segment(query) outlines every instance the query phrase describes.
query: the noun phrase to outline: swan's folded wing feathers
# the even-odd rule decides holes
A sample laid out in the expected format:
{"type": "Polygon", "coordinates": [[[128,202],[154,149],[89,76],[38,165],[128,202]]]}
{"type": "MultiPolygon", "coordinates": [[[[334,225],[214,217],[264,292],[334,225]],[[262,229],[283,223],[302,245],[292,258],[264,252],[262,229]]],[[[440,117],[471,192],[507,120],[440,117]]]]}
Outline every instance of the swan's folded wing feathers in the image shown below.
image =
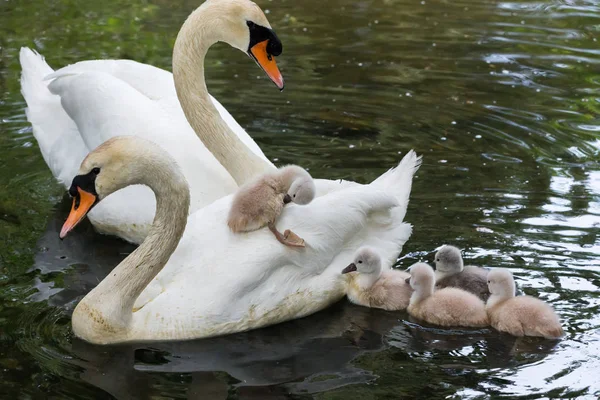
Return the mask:
{"type": "Polygon", "coordinates": [[[57,74],[47,87],[51,92],[60,96],[62,106],[67,113],[76,123],[79,131],[88,148],[93,149],[112,137],[120,135],[138,135],[153,140],[152,134],[156,136],[157,128],[163,121],[166,129],[166,117],[152,101],[124,82],[107,73],[93,71],[88,72],[57,74]]]}
{"type": "Polygon", "coordinates": [[[73,75],[89,72],[99,72],[108,74],[119,80],[138,91],[139,93],[152,100],[158,100],[171,97],[177,97],[171,73],[156,67],[131,60],[86,60],[64,67],[45,77],[45,79],[53,79],[64,76],[73,75]]]}
{"type": "MultiPolygon", "coordinates": [[[[172,73],[156,67],[131,60],[86,60],[64,67],[51,74],[46,76],[46,79],[53,79],[63,76],[74,75],[87,72],[99,72],[108,74],[121,81],[148,99],[153,101],[174,118],[187,123],[176,92],[172,73]]],[[[210,98],[221,117],[237,136],[256,154],[271,164],[258,145],[223,106],[219,101],[209,94],[210,98]]]]}
{"type": "Polygon", "coordinates": [[[361,184],[354,182],[341,179],[332,180],[330,179],[315,179],[316,193],[316,197],[320,197],[339,190],[346,189],[350,187],[357,187],[361,186],[361,184]]]}
{"type": "Polygon", "coordinates": [[[74,122],[64,110],[59,97],[52,94],[43,78],[53,72],[52,68],[46,63],[43,56],[28,48],[21,48],[20,55],[20,62],[22,67],[21,84],[21,92],[27,103],[26,115],[32,126],[33,132],[43,157],[56,179],[67,188],[71,185],[71,181],[78,171],[80,163],[87,154],[88,150],[84,143],[74,122]]]}
{"type": "Polygon", "coordinates": [[[397,200],[388,193],[363,185],[338,191],[317,198],[307,206],[291,206],[285,210],[277,223],[279,229],[290,229],[305,240],[306,248],[300,251],[289,251],[285,253],[291,263],[303,268],[308,268],[316,273],[320,273],[331,264],[334,256],[342,254],[347,266],[351,259],[353,252],[364,243],[368,245],[375,244],[384,249],[382,256],[387,260],[396,255],[399,247],[407,237],[405,233],[406,227],[399,220],[395,225],[381,226],[371,215],[375,212],[383,212],[397,206],[397,200]]]}

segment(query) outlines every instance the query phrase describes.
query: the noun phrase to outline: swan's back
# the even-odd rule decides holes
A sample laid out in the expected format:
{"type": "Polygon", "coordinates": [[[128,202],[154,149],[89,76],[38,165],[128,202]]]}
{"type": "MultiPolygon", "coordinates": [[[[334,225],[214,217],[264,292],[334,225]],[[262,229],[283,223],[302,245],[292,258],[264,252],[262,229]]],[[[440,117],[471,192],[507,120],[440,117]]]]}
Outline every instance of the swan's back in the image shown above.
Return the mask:
{"type": "MultiPolygon", "coordinates": [[[[392,264],[411,232],[411,226],[394,217],[405,214],[399,203],[396,193],[407,193],[401,188],[383,185],[355,185],[316,198],[306,206],[288,205],[280,216],[279,223],[305,239],[307,248],[293,249],[281,245],[267,228],[241,235],[231,232],[227,224],[227,214],[231,205],[232,196],[221,199],[191,215],[184,236],[169,262],[138,298],[135,305],[133,340],[174,339],[206,337],[256,328],[312,314],[341,299],[345,293],[343,277],[339,272],[353,260],[355,250],[365,244],[375,248],[385,263],[392,264]]],[[[419,161],[414,153],[410,153],[390,180],[394,185],[409,186],[419,161]]]]}

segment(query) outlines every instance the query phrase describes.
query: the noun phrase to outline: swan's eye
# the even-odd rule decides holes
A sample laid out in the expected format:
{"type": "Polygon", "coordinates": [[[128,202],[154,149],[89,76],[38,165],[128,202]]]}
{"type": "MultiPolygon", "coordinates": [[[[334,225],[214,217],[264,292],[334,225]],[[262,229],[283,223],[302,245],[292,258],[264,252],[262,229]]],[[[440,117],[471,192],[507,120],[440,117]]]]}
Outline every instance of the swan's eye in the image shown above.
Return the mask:
{"type": "Polygon", "coordinates": [[[92,169],[91,172],[96,175],[98,175],[100,172],[100,168],[96,167],[92,169]]]}

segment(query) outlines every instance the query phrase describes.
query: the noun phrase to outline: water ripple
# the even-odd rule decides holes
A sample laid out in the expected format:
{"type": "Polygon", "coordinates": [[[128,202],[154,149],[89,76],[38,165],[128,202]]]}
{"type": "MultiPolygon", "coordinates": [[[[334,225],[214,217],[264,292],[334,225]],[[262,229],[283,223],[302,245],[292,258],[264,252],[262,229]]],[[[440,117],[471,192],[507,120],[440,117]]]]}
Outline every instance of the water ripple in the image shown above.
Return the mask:
{"type": "Polygon", "coordinates": [[[264,330],[212,340],[183,343],[100,347],[90,346],[71,337],[69,319],[72,308],[132,247],[94,233],[88,223],[67,244],[56,237],[69,206],[41,158],[19,94],[19,46],[35,46],[57,67],[88,58],[131,58],[168,69],[177,28],[198,2],[126,2],[119,0],[66,4],[36,0],[29,4],[10,2],[0,9],[0,26],[5,27],[0,57],[0,300],[1,391],[11,398],[192,398],[212,392],[224,397],[414,398],[416,393],[432,398],[597,398],[600,393],[598,333],[600,326],[600,167],[600,89],[598,33],[600,6],[593,0],[513,1],[437,0],[329,1],[326,6],[316,1],[261,3],[286,50],[277,61],[286,79],[287,89],[279,94],[251,61],[226,46],[214,46],[207,58],[208,87],[277,164],[300,163],[316,176],[370,181],[397,162],[412,147],[425,157],[414,183],[407,218],[415,230],[398,261],[399,268],[421,260],[431,261],[436,248],[447,242],[463,248],[467,263],[512,269],[521,292],[540,297],[555,306],[568,335],[560,342],[514,338],[489,330],[447,330],[420,324],[405,313],[386,313],[343,304],[316,316],[264,330]]]}

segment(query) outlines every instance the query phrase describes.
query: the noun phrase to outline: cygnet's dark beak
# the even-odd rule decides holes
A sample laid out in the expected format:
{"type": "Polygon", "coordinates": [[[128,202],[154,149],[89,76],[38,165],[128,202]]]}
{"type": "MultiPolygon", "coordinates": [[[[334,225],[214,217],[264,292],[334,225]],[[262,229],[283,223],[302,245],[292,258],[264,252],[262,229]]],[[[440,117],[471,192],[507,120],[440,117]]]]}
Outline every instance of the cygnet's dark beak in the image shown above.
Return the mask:
{"type": "Polygon", "coordinates": [[[407,277],[405,281],[406,283],[406,284],[410,285],[410,277],[409,277],[408,278],[407,277]]]}
{"type": "Polygon", "coordinates": [[[288,194],[286,194],[283,199],[283,203],[286,204],[290,203],[292,201],[292,197],[288,194]]]}
{"type": "Polygon", "coordinates": [[[341,273],[344,274],[352,272],[357,271],[357,267],[356,267],[355,263],[352,263],[347,266],[347,267],[343,269],[341,273]]]}

